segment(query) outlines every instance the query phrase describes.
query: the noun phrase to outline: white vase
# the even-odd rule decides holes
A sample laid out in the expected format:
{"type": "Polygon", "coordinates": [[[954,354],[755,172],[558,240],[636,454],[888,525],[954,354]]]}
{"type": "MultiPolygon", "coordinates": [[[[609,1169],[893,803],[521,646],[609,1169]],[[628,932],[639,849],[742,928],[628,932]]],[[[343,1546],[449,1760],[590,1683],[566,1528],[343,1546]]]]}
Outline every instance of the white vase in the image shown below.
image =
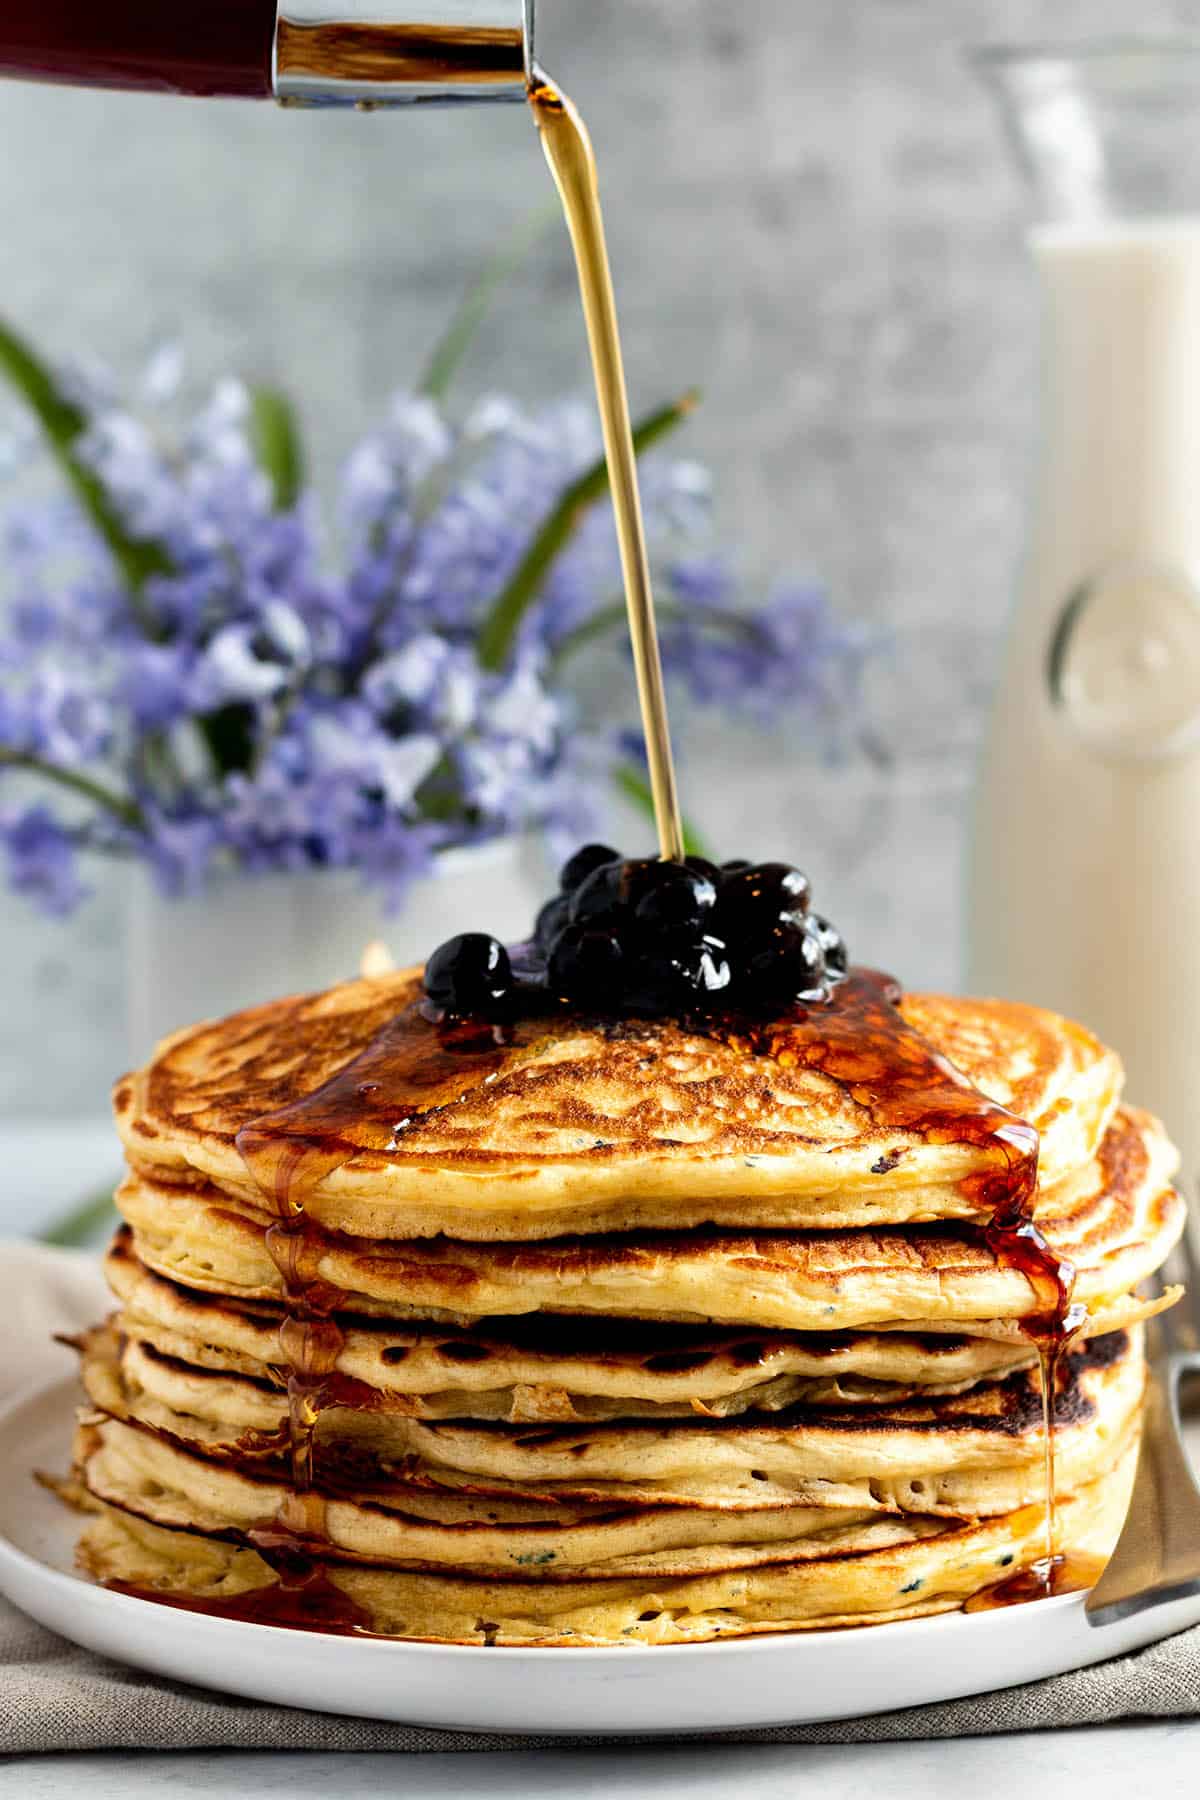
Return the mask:
{"type": "Polygon", "coordinates": [[[549,891],[547,863],[537,841],[521,838],[442,853],[430,875],[411,884],[401,909],[390,914],[354,871],[336,870],[221,876],[197,896],[167,899],[140,864],[131,870],[127,926],[128,1055],[133,1063],[144,1059],[160,1038],[181,1026],[285,994],[316,990],[357,975],[365,948],[381,942],[399,967],[422,961],[443,940],[463,930],[485,930],[509,942],[529,935],[539,905],[549,891]]]}

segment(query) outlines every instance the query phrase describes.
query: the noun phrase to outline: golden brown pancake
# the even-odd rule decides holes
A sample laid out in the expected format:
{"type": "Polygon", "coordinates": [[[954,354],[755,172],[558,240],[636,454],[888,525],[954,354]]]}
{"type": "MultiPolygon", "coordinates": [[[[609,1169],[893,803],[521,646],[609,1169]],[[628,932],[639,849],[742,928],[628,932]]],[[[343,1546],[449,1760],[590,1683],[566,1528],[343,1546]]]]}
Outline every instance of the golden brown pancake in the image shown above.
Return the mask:
{"type": "MultiPolygon", "coordinates": [[[[388,1408],[335,1403],[322,1409],[317,1426],[316,1467],[336,1473],[340,1495],[351,1478],[377,1492],[376,1505],[412,1510],[409,1487],[545,1501],[760,1511],[801,1506],[976,1516],[1005,1512],[1040,1499],[1043,1489],[1043,1413],[1038,1373],[1023,1371],[960,1396],[846,1409],[797,1406],[775,1414],[681,1421],[622,1420],[585,1426],[423,1421],[388,1408]]],[[[161,1522],[212,1529],[222,1481],[238,1524],[269,1521],[284,1497],[288,1406],[282,1391],[243,1376],[188,1367],[97,1330],[87,1341],[82,1368],[92,1406],[122,1424],[121,1453],[154,1468],[154,1487],[208,1497],[205,1516],[150,1514],[161,1522]],[[199,1452],[171,1474],[167,1453],[199,1452]]],[[[1064,1357],[1055,1396],[1056,1479],[1063,1492],[1082,1485],[1116,1462],[1136,1427],[1145,1376],[1140,1334],[1115,1333],[1064,1357]]],[[[400,1552],[354,1538],[346,1546],[378,1560],[397,1560],[400,1552]]],[[[86,1477],[99,1499],[118,1496],[86,1477]]]]}
{"type": "Polygon", "coordinates": [[[114,1095],[130,1171],[117,1198],[127,1221],[107,1260],[120,1311],[80,1341],[89,1407],[79,1422],[74,1493],[96,1512],[80,1560],[98,1578],[285,1623],[294,1606],[318,1606],[303,1622],[466,1644],[670,1642],[908,1617],[952,1608],[1045,1551],[1043,1390],[1025,1323],[1047,1303],[986,1225],[1017,1192],[1031,1196],[1049,1248],[1077,1267],[1074,1295],[1089,1311],[1054,1394],[1057,1550],[1105,1556],[1119,1530],[1132,1473],[1145,1373],[1138,1321],[1164,1303],[1135,1294],[1183,1228],[1173,1151],[1156,1119],[1120,1104],[1119,1061],[1079,1026],[1029,1006],[928,996],[891,999],[873,976],[851,975],[841,1006],[756,1023],[589,1020],[557,1013],[503,1027],[433,1024],[423,1013],[415,970],[267,1005],[174,1035],[114,1095]],[[300,1419],[311,1423],[312,1485],[303,1487],[300,1419]]]}
{"type": "MultiPolygon", "coordinates": [[[[1020,1321],[1038,1307],[1039,1297],[1019,1269],[1004,1266],[976,1231],[945,1224],[896,1230],[734,1234],[720,1231],[629,1234],[523,1244],[462,1243],[439,1238],[380,1244],[332,1233],[314,1236],[314,1274],[341,1294],[343,1308],[358,1313],[458,1323],[525,1313],[614,1315],[707,1324],[715,1322],[803,1331],[899,1328],[1021,1338],[1020,1321]]],[[[1077,1263],[1076,1297],[1090,1306],[1107,1306],[1154,1271],[1177,1239],[1186,1216],[1183,1202],[1167,1183],[1178,1158],[1153,1117],[1127,1107],[1119,1113],[1086,1177],[1042,1197],[1037,1218],[1053,1248],[1077,1263]]],[[[248,1301],[281,1298],[281,1279],[264,1243],[269,1217],[212,1189],[193,1191],[131,1176],[117,1192],[118,1206],[133,1228],[136,1253],[144,1266],[183,1285],[248,1301]]]]}
{"type": "MultiPolygon", "coordinates": [[[[372,1632],[419,1640],[498,1645],[681,1644],[760,1633],[887,1622],[950,1610],[1044,1553],[1043,1511],[1034,1506],[968,1526],[922,1518],[886,1520],[893,1541],[860,1551],[688,1577],[503,1581],[330,1562],[319,1568],[372,1632]]],[[[153,1524],[117,1506],[105,1506],[80,1544],[80,1563],[94,1578],[175,1599],[245,1610],[248,1598],[278,1579],[255,1551],[226,1541],[153,1524]]],[[[1111,1551],[1125,1514],[1136,1459],[1132,1448],[1117,1469],[1060,1501],[1059,1542],[1066,1551],[1103,1561],[1111,1551]]]]}
{"type": "MultiPolygon", "coordinates": [[[[840,1081],[785,1054],[756,1054],[744,1041],[699,1034],[669,1020],[591,1023],[565,1016],[522,1021],[505,1047],[457,1057],[440,1055],[437,1032],[415,1011],[419,985],[411,971],[273,1003],[179,1033],[115,1088],[116,1119],[131,1165],[150,1180],[212,1186],[251,1204],[274,1186],[286,1143],[260,1144],[252,1176],[236,1146],[241,1129],[306,1099],[388,1030],[399,1047],[377,1081],[373,1062],[339,1113],[304,1113],[336,1131],[330,1166],[305,1199],[307,1212],[324,1226],[374,1240],[437,1235],[481,1241],[715,1224],[732,1227],[866,1227],[979,1214],[970,1179],[998,1172],[997,1149],[892,1126],[875,1114],[876,1089],[859,1078],[840,1081]]],[[[1089,1163],[1112,1115],[1122,1082],[1119,1060],[1083,1029],[1053,1014],[1010,1003],[910,995],[901,1001],[901,1017],[948,1057],[979,1090],[1039,1128],[1042,1180],[1048,1188],[1089,1163]]]]}
{"type": "MultiPolygon", "coordinates": [[[[750,1409],[772,1411],[796,1404],[874,1404],[933,1394],[954,1394],[1037,1362],[1032,1343],[978,1337],[891,1332],[794,1333],[733,1331],[623,1320],[528,1316],[490,1321],[469,1330],[343,1315],[334,1371],[361,1388],[364,1407],[386,1406],[422,1418],[490,1418],[519,1423],[646,1416],[735,1416],[750,1409]]],[[[184,1288],[141,1267],[124,1227],[105,1258],[109,1284],[123,1304],[115,1326],[128,1341],[194,1368],[226,1371],[282,1386],[287,1371],[278,1338],[284,1309],[265,1300],[236,1305],[222,1296],[184,1288]]],[[[1094,1313],[1088,1324],[1092,1337],[1129,1327],[1169,1304],[1169,1296],[1146,1298],[1129,1295],[1094,1313]]]]}

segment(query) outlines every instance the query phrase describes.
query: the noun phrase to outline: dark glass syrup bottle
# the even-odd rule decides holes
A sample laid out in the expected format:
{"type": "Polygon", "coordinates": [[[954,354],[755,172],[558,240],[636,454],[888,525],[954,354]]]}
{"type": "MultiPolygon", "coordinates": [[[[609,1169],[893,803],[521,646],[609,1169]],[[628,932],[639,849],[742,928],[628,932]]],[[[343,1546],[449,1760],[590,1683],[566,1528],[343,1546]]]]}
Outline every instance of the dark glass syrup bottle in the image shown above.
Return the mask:
{"type": "Polygon", "coordinates": [[[415,0],[375,0],[368,15],[347,0],[344,18],[328,0],[7,0],[0,8],[0,74],[29,80],[208,97],[273,98],[288,104],[367,106],[525,100],[532,61],[533,0],[421,0],[413,18],[415,0]]]}

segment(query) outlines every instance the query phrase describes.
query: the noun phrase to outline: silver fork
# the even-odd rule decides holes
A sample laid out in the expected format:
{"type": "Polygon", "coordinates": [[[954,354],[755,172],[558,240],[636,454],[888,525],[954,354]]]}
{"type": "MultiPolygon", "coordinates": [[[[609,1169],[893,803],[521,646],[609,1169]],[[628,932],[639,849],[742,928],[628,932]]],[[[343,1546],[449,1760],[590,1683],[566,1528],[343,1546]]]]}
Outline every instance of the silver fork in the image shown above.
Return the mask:
{"type": "Polygon", "coordinates": [[[1125,1524],[1111,1559],[1085,1602],[1089,1624],[1103,1626],[1130,1615],[1200,1592],[1200,1489],[1183,1440],[1179,1398],[1183,1377],[1200,1373],[1200,1260],[1195,1213],[1191,1213],[1182,1240],[1167,1260],[1159,1279],[1167,1285],[1182,1281],[1187,1287],[1184,1299],[1149,1323],[1150,1369],[1136,1479],[1125,1524]]]}

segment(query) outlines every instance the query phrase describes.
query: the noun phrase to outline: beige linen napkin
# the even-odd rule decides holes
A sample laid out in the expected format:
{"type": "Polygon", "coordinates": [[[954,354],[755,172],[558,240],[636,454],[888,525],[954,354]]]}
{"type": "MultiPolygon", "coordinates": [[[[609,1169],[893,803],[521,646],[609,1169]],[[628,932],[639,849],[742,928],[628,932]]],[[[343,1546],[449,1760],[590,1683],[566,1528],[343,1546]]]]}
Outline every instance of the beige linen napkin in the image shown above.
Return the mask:
{"type": "MultiPolygon", "coordinates": [[[[0,1753],[116,1749],[220,1749],[458,1751],[564,1747],[562,1738],[445,1731],[314,1713],[232,1698],[150,1676],[73,1647],[0,1600],[0,1664],[5,1704],[0,1710],[0,1753]]],[[[1130,1718],[1200,1716],[1200,1631],[1198,1627],[1132,1655],[1039,1683],[942,1704],[829,1724],[707,1735],[711,1742],[840,1743],[958,1736],[1101,1723],[1130,1718]]],[[[97,1263],[79,1255],[16,1243],[0,1249],[0,1369],[23,1386],[61,1371],[61,1353],[49,1342],[52,1331],[71,1331],[99,1316],[106,1305],[97,1263]]],[[[578,1737],[569,1743],[592,1747],[614,1740],[578,1737]]],[[[623,1743],[664,1741],[630,1736],[623,1743]]]]}

